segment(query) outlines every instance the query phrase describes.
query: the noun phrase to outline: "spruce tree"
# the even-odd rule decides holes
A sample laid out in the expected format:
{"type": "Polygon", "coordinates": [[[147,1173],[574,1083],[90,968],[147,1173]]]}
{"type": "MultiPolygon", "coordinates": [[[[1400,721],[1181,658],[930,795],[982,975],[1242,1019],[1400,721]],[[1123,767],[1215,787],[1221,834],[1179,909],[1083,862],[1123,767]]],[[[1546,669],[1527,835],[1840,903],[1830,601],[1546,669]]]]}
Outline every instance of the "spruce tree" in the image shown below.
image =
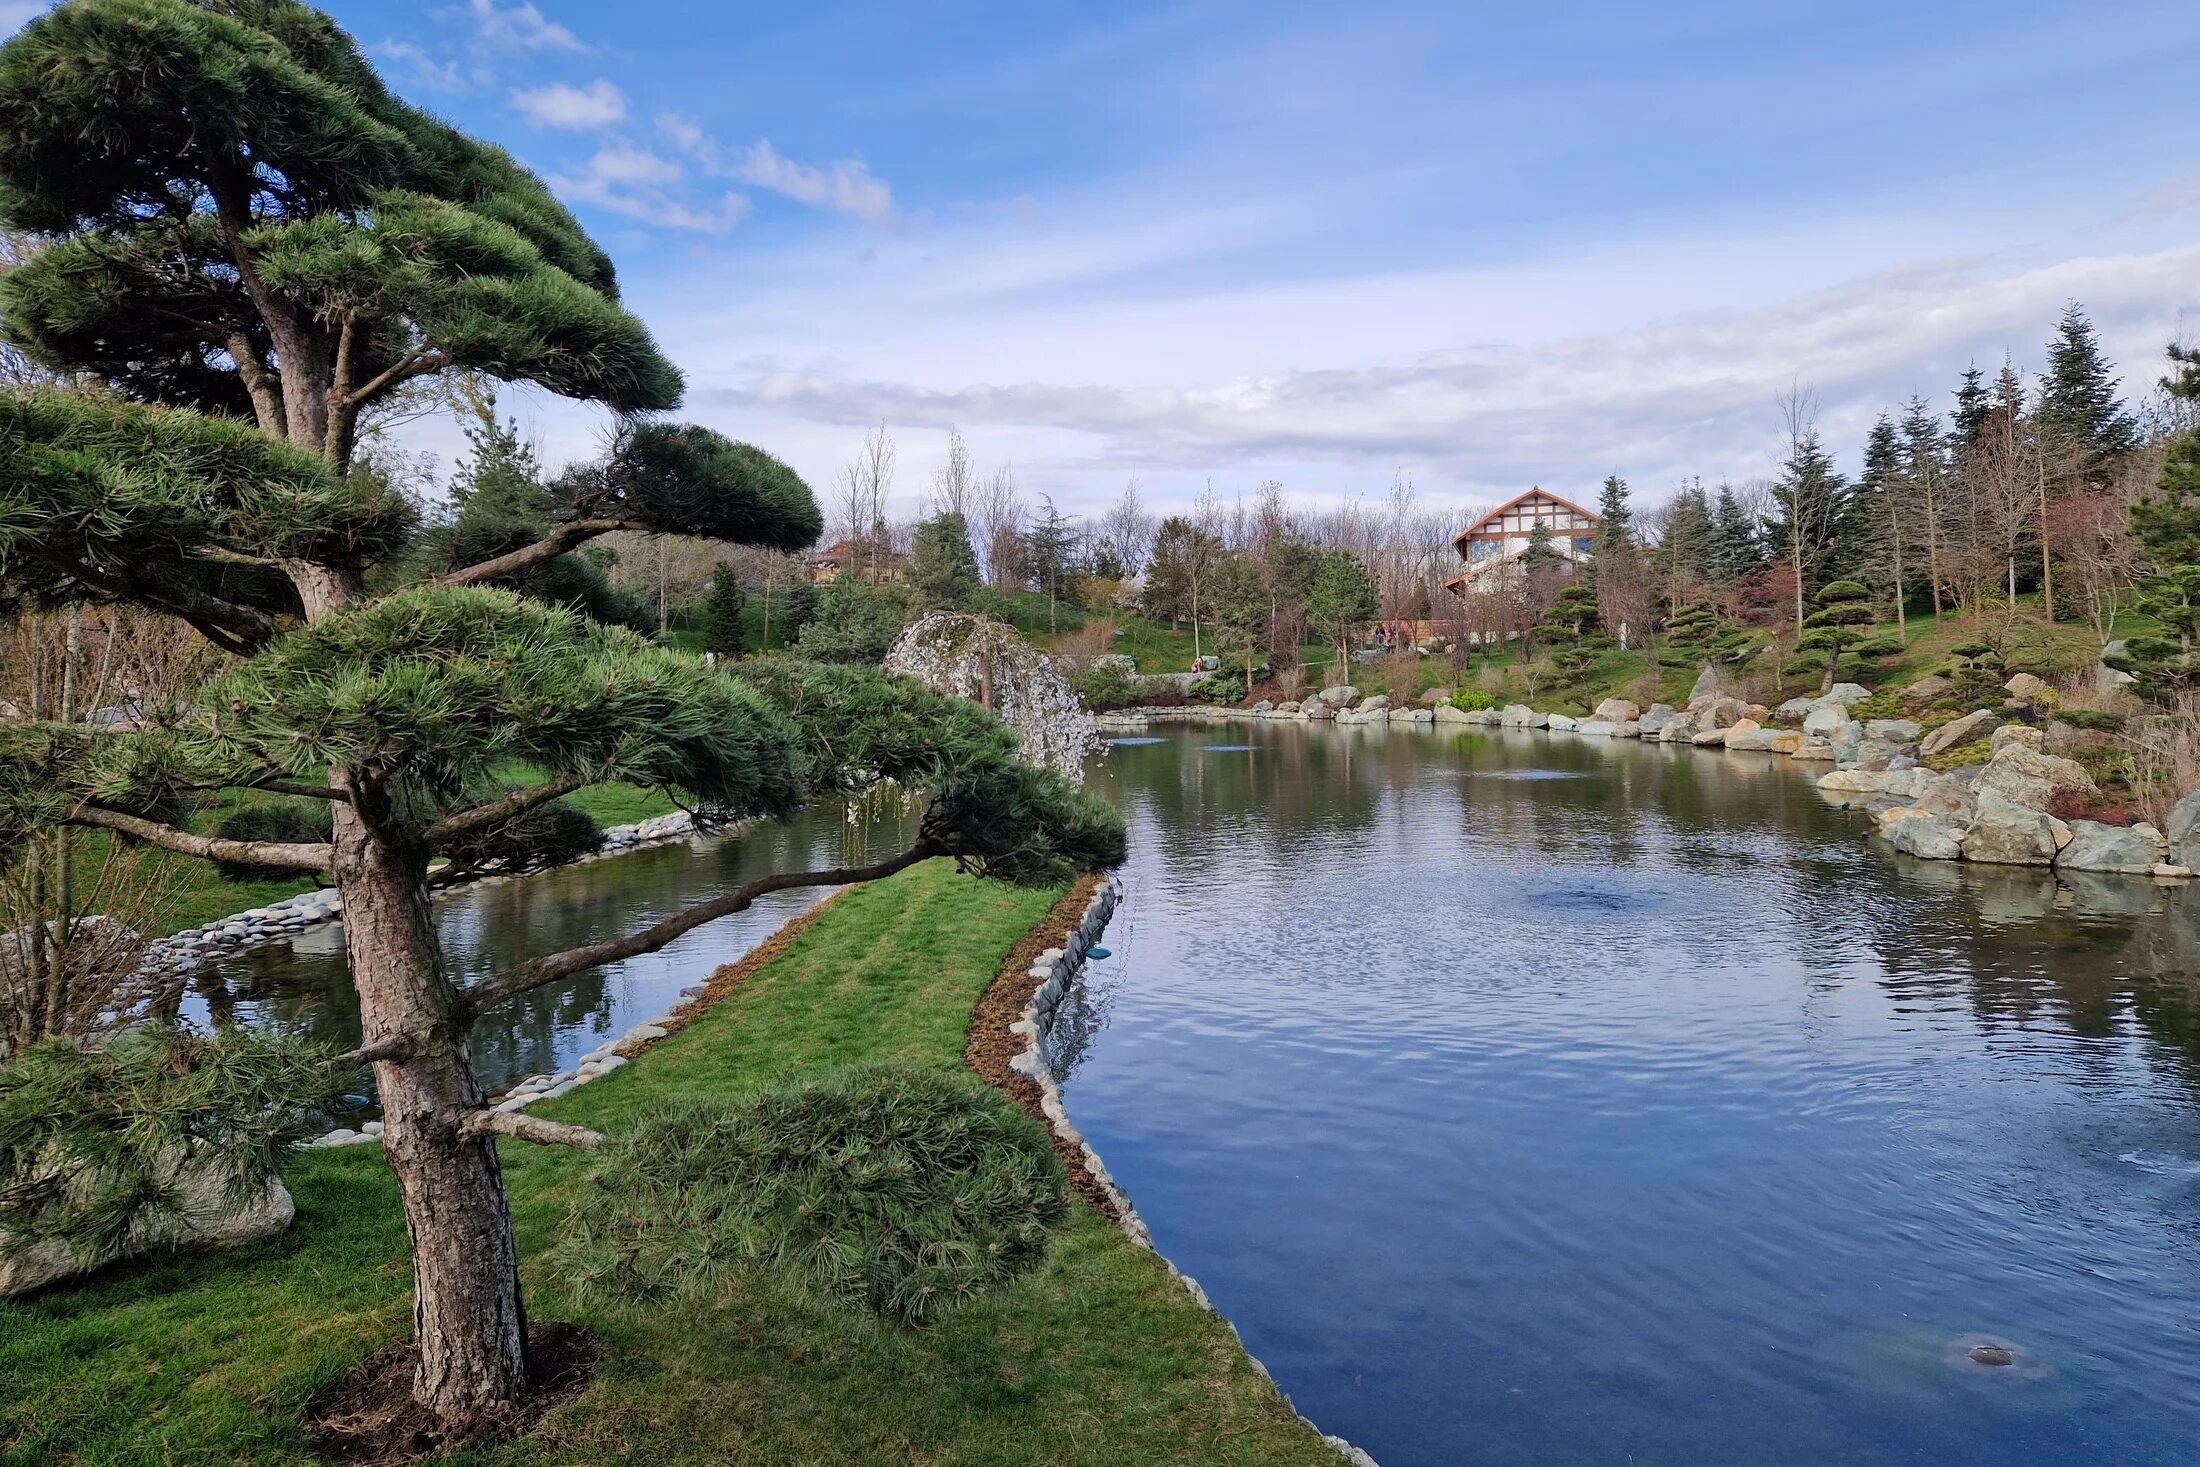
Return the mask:
{"type": "Polygon", "coordinates": [[[1256,668],[1261,657],[1269,651],[1271,600],[1258,561],[1246,553],[1236,553],[1225,556],[1215,567],[1208,592],[1215,621],[1216,646],[1225,658],[1241,664],[1248,695],[1254,684],[1256,668]]]}
{"type": "Polygon", "coordinates": [[[1731,591],[1763,565],[1765,554],[1760,529],[1743,508],[1731,485],[1722,485],[1716,502],[1714,563],[1719,588],[1731,591]]]}
{"type": "Polygon", "coordinates": [[[467,1039],[479,1016],[543,984],[662,946],[775,890],[874,879],[943,853],[1003,879],[1040,880],[1121,860],[1122,825],[1104,804],[1015,760],[1015,736],[977,708],[865,670],[744,664],[740,678],[497,586],[618,529],[683,534],[792,552],[815,541],[822,519],[806,484],[772,456],[700,428],[629,420],[604,458],[558,480],[552,525],[530,543],[379,597],[368,577],[409,552],[411,510],[369,476],[344,474],[361,414],[419,376],[458,366],[636,412],[675,405],[681,379],[617,301],[610,263],[541,184],[504,155],[397,101],[328,18],[285,0],[70,0],[0,46],[0,224],[46,236],[48,246],[0,284],[8,337],[41,362],[107,381],[111,394],[0,395],[0,607],[125,602],[180,616],[240,660],[146,729],[116,733],[22,719],[0,726],[0,860],[63,824],[263,869],[334,874],[366,1042],[352,1059],[372,1064],[412,1246],[418,1355],[413,1394],[457,1438],[520,1407],[529,1384],[516,1246],[495,1143],[499,1135],[594,1146],[592,1133],[486,1108],[467,1039]],[[666,791],[710,821],[777,813],[886,778],[929,798],[913,845],[870,867],[785,873],[722,892],[620,937],[539,957],[461,988],[445,967],[429,908],[428,862],[437,845],[484,834],[585,785],[612,779],[666,791]],[[195,800],[268,789],[329,806],[329,840],[227,840],[190,828],[195,800]],[[543,771],[543,783],[455,809],[453,795],[515,762],[543,771]]]}
{"type": "Polygon", "coordinates": [[[1949,443],[1925,398],[1914,394],[1906,407],[1900,430],[1902,445],[1902,474],[1906,496],[1917,510],[1935,618],[1941,613],[1943,580],[1940,522],[1947,496],[1950,472],[1949,443]]]}
{"type": "Polygon", "coordinates": [[[2078,304],[2072,301],[2058,321],[2056,339],[2048,345],[2048,369],[2042,379],[2037,413],[2039,424],[2054,451],[2069,460],[2070,478],[2080,485],[2095,482],[2105,466],[2139,446],[2140,427],[2119,398],[2113,370],[2101,350],[2095,328],[2078,304]]]}
{"type": "Polygon", "coordinates": [[[1767,520],[1766,533],[1781,559],[1796,576],[1798,601],[1805,601],[1831,577],[1839,527],[1851,493],[1845,477],[1839,473],[1816,431],[1808,429],[1797,434],[1772,493],[1776,514],[1767,520]]]}
{"type": "Polygon", "coordinates": [[[2200,429],[2187,433],[2173,446],[2154,491],[2131,509],[2130,524],[2152,570],[2137,588],[2136,609],[2154,621],[2158,629],[2126,638],[2124,652],[2107,659],[2111,665],[2134,676],[2139,693],[2159,703],[2175,706],[2181,695],[2200,687],[2200,429]]]}
{"type": "Polygon", "coordinates": [[[1719,583],[1719,546],[1717,529],[1707,495],[1699,482],[1685,486],[1676,494],[1654,557],[1664,586],[1676,602],[1684,602],[1690,594],[1719,583]]]}
{"type": "Polygon", "coordinates": [[[913,538],[909,571],[910,582],[926,609],[956,609],[965,606],[980,586],[979,567],[964,515],[948,510],[918,524],[913,538]]]}
{"type": "Polygon", "coordinates": [[[1985,382],[1984,372],[1973,363],[1964,372],[1955,394],[1952,414],[1953,446],[1959,456],[1977,442],[1993,412],[1992,395],[1985,382]]]}
{"type": "Polygon", "coordinates": [[[700,629],[705,649],[721,657],[738,656],[743,649],[745,638],[743,619],[747,600],[733,566],[724,562],[713,565],[711,583],[700,608],[700,629]]]}
{"type": "Polygon", "coordinates": [[[1330,551],[1323,561],[1306,598],[1309,623],[1327,633],[1336,651],[1337,682],[1350,682],[1350,649],[1354,634],[1379,614],[1377,587],[1357,557],[1345,551],[1330,551]]]}

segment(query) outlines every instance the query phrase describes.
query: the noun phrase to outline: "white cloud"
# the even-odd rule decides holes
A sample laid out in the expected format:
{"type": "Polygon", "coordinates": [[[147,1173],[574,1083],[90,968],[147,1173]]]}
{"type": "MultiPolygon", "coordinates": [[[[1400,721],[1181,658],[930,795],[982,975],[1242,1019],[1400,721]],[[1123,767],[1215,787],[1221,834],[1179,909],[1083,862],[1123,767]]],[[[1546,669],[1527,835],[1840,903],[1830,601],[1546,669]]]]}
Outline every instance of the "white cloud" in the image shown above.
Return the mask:
{"type": "Polygon", "coordinates": [[[547,18],[534,4],[524,0],[512,5],[500,6],[494,0],[469,0],[469,8],[479,40],[495,48],[538,51],[547,50],[579,53],[588,49],[571,30],[547,18]]]}
{"type": "Polygon", "coordinates": [[[861,159],[841,159],[822,168],[795,162],[780,154],[767,139],[754,143],[737,155],[725,171],[741,183],[775,192],[802,203],[852,216],[876,227],[893,223],[895,211],[891,188],[872,174],[861,159]]]}
{"type": "Polygon", "coordinates": [[[663,113],[656,120],[660,133],[709,173],[775,193],[807,205],[851,216],[879,228],[897,221],[891,186],[872,174],[861,159],[842,159],[821,167],[796,162],[781,154],[768,139],[761,139],[728,158],[694,121],[676,113],[663,113]]]}
{"type": "Polygon", "coordinates": [[[372,48],[373,54],[396,65],[402,70],[404,80],[414,86],[433,91],[456,92],[466,90],[467,84],[461,65],[454,60],[438,60],[424,48],[412,42],[398,39],[387,39],[372,48]]]}
{"type": "Polygon", "coordinates": [[[713,235],[726,233],[748,215],[753,206],[746,196],[731,191],[710,205],[699,206],[680,196],[686,173],[680,164],[651,151],[621,141],[599,149],[579,173],[553,175],[549,183],[568,199],[590,203],[635,220],[667,229],[713,235]]]}
{"type": "Polygon", "coordinates": [[[593,130],[611,126],[627,118],[627,104],[620,90],[606,79],[598,78],[585,89],[561,82],[513,92],[511,100],[516,109],[536,127],[576,130],[593,130]]]}

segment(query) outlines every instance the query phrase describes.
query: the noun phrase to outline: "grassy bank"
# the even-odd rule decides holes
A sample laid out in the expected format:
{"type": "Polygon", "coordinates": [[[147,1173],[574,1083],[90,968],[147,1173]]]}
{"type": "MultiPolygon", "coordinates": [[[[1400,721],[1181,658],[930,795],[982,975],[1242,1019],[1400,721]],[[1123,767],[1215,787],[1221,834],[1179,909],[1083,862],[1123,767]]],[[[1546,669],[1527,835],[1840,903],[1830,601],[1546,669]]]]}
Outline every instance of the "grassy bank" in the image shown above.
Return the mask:
{"type": "MultiPolygon", "coordinates": [[[[522,1444],[454,1459],[470,1464],[990,1464],[1322,1464],[1336,1460],[1288,1411],[1218,1320],[1198,1309],[1162,1267],[1081,1204],[1042,1271],[924,1331],[905,1331],[791,1297],[755,1277],[734,1275],[716,1305],[635,1313],[574,1306],[544,1259],[589,1158],[508,1142],[505,1154],[536,1318],[576,1318],[608,1340],[609,1360],[598,1382],[522,1444]]],[[[409,1329],[409,1268],[393,1184],[377,1152],[355,1150],[304,1156],[290,1174],[300,1219],[284,1238],[236,1254],[121,1270],[88,1286],[0,1309],[0,1461],[29,1464],[259,1464],[307,1461],[296,1422],[307,1400],[409,1329]]],[[[1018,938],[1045,914],[1056,893],[1018,891],[959,877],[938,861],[846,895],[728,998],[639,1062],[540,1111],[554,1118],[616,1129],[668,1094],[744,1095],[790,1072],[862,1060],[959,1066],[971,1009],[1018,938]]]]}

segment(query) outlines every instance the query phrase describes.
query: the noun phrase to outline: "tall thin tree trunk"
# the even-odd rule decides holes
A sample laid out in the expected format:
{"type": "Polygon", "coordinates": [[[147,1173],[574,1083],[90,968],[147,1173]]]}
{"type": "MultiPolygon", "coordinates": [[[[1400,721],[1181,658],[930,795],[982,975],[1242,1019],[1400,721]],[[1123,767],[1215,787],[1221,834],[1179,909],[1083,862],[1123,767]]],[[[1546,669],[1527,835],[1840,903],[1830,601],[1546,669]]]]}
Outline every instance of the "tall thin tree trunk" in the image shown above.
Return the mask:
{"type": "Polygon", "coordinates": [[[503,1178],[492,1137],[466,1133],[462,1122],[484,1106],[453,984],[445,972],[427,897],[425,848],[395,841],[377,816],[388,812],[387,792],[363,783],[352,787],[353,802],[333,805],[336,882],[343,896],[346,949],[361,1005],[363,1042],[370,1046],[404,1040],[410,1052],[375,1065],[383,1112],[385,1154],[399,1184],[411,1241],[415,1276],[416,1400],[446,1421],[461,1422],[508,1409],[523,1400],[528,1386],[524,1316],[516,1246],[503,1178]]]}
{"type": "Polygon", "coordinates": [[[2037,450],[2040,550],[2043,577],[2042,584],[2043,609],[2047,620],[2051,622],[2056,619],[2053,578],[2049,539],[2049,491],[2046,467],[2046,444],[2044,424],[2037,434],[2037,450]]]}
{"type": "Polygon", "coordinates": [[[1908,642],[1906,619],[1906,586],[1902,548],[1902,538],[1899,512],[1889,494],[1888,501],[1893,557],[1895,607],[1897,614],[1899,640],[1906,647],[1908,642]]]}

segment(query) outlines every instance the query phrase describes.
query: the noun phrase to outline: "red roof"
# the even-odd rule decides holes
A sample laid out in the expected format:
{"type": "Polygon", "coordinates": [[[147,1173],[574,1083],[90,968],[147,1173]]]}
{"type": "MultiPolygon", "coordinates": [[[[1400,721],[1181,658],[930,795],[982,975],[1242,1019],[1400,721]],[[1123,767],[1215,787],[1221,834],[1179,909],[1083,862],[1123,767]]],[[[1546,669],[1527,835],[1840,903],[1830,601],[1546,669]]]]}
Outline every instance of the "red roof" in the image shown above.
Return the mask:
{"type": "Polygon", "coordinates": [[[1458,548],[1483,527],[1509,510],[1532,498],[1540,497],[1582,516],[1593,522],[1599,522],[1601,516],[1554,493],[1536,487],[1517,496],[1493,509],[1455,536],[1452,543],[1458,548]]]}

